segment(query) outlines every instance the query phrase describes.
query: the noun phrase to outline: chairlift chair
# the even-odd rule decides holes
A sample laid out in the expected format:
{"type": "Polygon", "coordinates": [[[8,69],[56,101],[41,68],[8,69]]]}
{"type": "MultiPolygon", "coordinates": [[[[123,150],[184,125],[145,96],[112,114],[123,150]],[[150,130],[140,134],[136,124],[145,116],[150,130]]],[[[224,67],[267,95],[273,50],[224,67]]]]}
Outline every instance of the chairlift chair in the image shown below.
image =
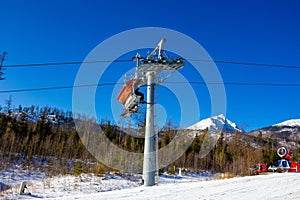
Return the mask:
{"type": "Polygon", "coordinates": [[[137,112],[139,108],[138,104],[140,97],[141,96],[137,96],[134,91],[137,89],[137,85],[140,83],[141,79],[132,79],[127,82],[124,85],[117,98],[119,102],[123,105],[124,109],[121,115],[121,116],[126,118],[137,112]]]}

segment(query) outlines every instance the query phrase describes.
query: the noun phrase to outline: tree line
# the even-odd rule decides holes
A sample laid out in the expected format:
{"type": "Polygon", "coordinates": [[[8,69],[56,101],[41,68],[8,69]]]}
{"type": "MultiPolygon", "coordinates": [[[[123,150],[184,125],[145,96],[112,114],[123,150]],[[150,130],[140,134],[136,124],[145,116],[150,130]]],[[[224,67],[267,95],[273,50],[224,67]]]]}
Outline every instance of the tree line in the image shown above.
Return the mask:
{"type": "MultiPolygon", "coordinates": [[[[8,110],[0,113],[0,155],[3,161],[13,161],[16,155],[21,154],[28,160],[36,156],[49,157],[49,156],[67,160],[71,159],[90,160],[96,161],[86,149],[76,131],[73,118],[71,112],[65,112],[56,108],[45,107],[41,108],[35,106],[27,107],[18,106],[17,110],[8,110]]],[[[245,175],[249,174],[249,169],[254,163],[261,162],[276,165],[277,161],[275,142],[271,138],[263,139],[260,137],[256,138],[258,147],[253,146],[249,139],[245,138],[244,134],[238,132],[230,133],[230,139],[226,138],[229,133],[223,132],[219,132],[220,136],[210,152],[205,157],[200,157],[199,153],[203,147],[203,143],[206,137],[209,137],[209,131],[205,130],[195,135],[191,144],[184,154],[168,166],[160,166],[163,170],[172,171],[175,167],[185,168],[194,171],[201,171],[206,170],[214,173],[223,172],[229,172],[235,175],[245,175]]],[[[101,127],[106,137],[113,143],[123,149],[133,152],[142,153],[144,150],[144,139],[127,134],[119,127],[113,124],[109,121],[102,120],[101,127]]],[[[179,131],[177,128],[172,126],[171,120],[159,133],[158,149],[159,149],[169,144],[179,131]]],[[[143,126],[137,131],[143,132],[143,126]]],[[[297,153],[295,159],[299,158],[297,153]]]]}

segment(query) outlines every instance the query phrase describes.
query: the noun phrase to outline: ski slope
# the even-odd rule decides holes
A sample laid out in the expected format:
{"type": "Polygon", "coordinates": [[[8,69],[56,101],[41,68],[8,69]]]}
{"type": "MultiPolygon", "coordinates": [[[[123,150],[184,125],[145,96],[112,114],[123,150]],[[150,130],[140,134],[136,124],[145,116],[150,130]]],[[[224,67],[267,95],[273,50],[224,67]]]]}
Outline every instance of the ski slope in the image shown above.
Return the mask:
{"type": "Polygon", "coordinates": [[[190,174],[181,178],[177,177],[175,183],[173,175],[164,175],[160,177],[158,186],[147,187],[141,186],[135,181],[131,181],[114,174],[108,174],[105,179],[89,174],[84,174],[79,177],[75,177],[70,175],[48,177],[41,171],[36,171],[15,169],[11,169],[7,171],[0,171],[0,184],[1,188],[0,199],[61,199],[77,199],[81,200],[92,199],[129,199],[133,200],[144,199],[209,199],[217,200],[232,199],[289,199],[300,199],[300,173],[286,173],[243,177],[219,180],[215,180],[213,174],[190,174]],[[27,181],[31,195],[18,195],[18,189],[21,181],[27,181]],[[11,185],[11,189],[2,190],[7,188],[11,185]]]}
{"type": "Polygon", "coordinates": [[[163,184],[151,187],[144,187],[142,186],[133,188],[114,191],[78,195],[58,198],[55,199],[80,199],[84,200],[89,199],[129,199],[133,200],[148,199],[209,199],[217,200],[232,199],[261,199],[265,200],[270,199],[294,199],[292,200],[300,199],[300,173],[287,173],[279,174],[264,175],[218,180],[204,181],[187,183],[163,184]]]}

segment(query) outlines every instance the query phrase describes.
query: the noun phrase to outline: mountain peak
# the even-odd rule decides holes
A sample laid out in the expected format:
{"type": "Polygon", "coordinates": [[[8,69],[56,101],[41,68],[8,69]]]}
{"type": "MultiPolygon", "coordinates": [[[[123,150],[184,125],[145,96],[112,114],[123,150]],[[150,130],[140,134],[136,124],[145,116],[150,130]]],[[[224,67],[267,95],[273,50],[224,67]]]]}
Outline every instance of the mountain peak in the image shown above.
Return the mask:
{"type": "Polygon", "coordinates": [[[238,128],[236,124],[229,120],[228,120],[224,114],[220,114],[220,115],[215,116],[205,119],[202,120],[187,128],[187,129],[196,130],[203,130],[207,128],[210,130],[217,130],[232,131],[236,131],[243,132],[242,130],[238,128]]]}
{"type": "Polygon", "coordinates": [[[285,126],[294,127],[299,126],[300,128],[300,119],[290,119],[292,120],[288,120],[274,125],[272,126],[285,126]]]}
{"type": "Polygon", "coordinates": [[[224,114],[220,114],[214,117],[217,118],[224,119],[225,121],[226,117],[224,114]]]}

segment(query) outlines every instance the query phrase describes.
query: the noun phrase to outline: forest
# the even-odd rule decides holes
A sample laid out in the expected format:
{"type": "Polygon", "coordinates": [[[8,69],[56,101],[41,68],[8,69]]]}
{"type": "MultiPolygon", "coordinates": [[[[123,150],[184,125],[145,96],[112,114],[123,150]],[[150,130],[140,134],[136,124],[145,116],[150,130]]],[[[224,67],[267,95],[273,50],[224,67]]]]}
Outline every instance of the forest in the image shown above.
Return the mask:
{"type": "MultiPolygon", "coordinates": [[[[71,112],[47,107],[40,108],[36,106],[26,107],[20,106],[14,109],[0,109],[0,159],[2,168],[11,164],[17,163],[27,167],[42,167],[40,162],[34,162],[38,158],[48,162],[46,167],[54,173],[79,173],[84,172],[103,173],[106,171],[113,170],[96,160],[85,147],[76,131],[73,117],[71,112]],[[70,161],[75,162],[74,166],[70,167],[70,161]]],[[[203,158],[198,156],[205,138],[209,133],[207,129],[195,135],[191,144],[184,154],[180,156],[177,160],[167,166],[160,166],[160,172],[166,171],[170,173],[175,173],[174,168],[181,168],[195,172],[208,171],[214,173],[221,173],[228,172],[234,175],[248,175],[250,167],[258,162],[265,162],[276,166],[277,160],[275,141],[271,138],[263,139],[260,137],[254,139],[258,145],[255,147],[246,139],[243,133],[236,132],[232,133],[221,132],[218,141],[211,151],[203,158]],[[231,134],[231,140],[227,139],[223,136],[231,134]]],[[[99,125],[103,130],[103,134],[113,143],[119,147],[128,151],[142,153],[144,145],[144,139],[140,137],[134,137],[124,132],[120,133],[121,129],[107,120],[102,120],[99,125]]],[[[159,133],[158,147],[159,149],[169,144],[179,131],[170,121],[164,126],[159,133]]],[[[294,159],[298,159],[297,151],[294,159]]]]}

